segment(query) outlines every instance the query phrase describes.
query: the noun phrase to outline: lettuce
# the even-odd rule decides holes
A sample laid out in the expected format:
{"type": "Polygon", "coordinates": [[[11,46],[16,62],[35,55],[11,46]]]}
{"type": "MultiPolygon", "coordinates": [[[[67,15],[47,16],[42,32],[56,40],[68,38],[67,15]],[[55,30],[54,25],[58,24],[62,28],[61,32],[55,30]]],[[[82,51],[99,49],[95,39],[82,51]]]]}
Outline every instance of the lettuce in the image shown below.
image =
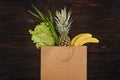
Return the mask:
{"type": "Polygon", "coordinates": [[[44,22],[41,23],[35,26],[34,31],[30,30],[29,31],[30,35],[31,33],[31,39],[33,42],[34,43],[35,43],[37,48],[40,48],[42,46],[51,46],[55,45],[55,40],[53,36],[51,31],[48,26],[49,26],[48,23],[44,22]]]}
{"type": "Polygon", "coordinates": [[[49,27],[50,31],[51,31],[52,35],[53,36],[55,40],[55,44],[58,45],[58,36],[56,31],[54,27],[54,23],[53,18],[50,11],[48,10],[49,15],[50,17],[49,18],[44,15],[35,5],[32,5],[32,6],[36,13],[32,12],[34,11],[28,10],[28,12],[39,19],[43,22],[46,23],[47,27],[49,27]]]}

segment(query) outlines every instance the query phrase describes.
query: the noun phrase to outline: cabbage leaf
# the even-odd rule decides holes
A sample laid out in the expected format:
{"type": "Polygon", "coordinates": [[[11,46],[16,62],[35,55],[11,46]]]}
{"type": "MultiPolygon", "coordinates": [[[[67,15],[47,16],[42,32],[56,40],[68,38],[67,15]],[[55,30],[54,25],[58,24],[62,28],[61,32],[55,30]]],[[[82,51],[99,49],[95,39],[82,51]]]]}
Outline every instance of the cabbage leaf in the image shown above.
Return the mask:
{"type": "Polygon", "coordinates": [[[33,43],[36,43],[36,46],[38,49],[42,46],[51,46],[55,45],[55,40],[49,27],[47,26],[49,26],[48,23],[44,22],[39,23],[41,24],[36,25],[33,31],[31,30],[29,30],[29,32],[32,36],[31,37],[31,41],[32,39],[33,43]]]}

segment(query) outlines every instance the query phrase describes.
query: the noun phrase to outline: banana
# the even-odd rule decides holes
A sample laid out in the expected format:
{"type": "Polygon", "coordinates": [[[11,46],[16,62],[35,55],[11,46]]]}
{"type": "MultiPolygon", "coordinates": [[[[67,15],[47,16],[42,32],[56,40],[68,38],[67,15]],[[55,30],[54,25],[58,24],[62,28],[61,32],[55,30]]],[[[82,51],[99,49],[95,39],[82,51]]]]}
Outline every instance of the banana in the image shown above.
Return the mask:
{"type": "MultiPolygon", "coordinates": [[[[71,45],[75,46],[79,46],[79,43],[88,38],[91,38],[92,36],[92,34],[88,33],[84,33],[80,35],[79,33],[78,37],[72,42],[75,42],[71,45]]],[[[73,37],[73,39],[74,39],[74,38],[73,37]]]]}
{"type": "Polygon", "coordinates": [[[71,40],[71,46],[73,46],[76,40],[81,36],[85,34],[86,33],[82,33],[77,35],[71,40]]]}
{"type": "Polygon", "coordinates": [[[99,43],[99,40],[97,38],[91,37],[93,38],[88,38],[84,40],[79,43],[79,46],[82,46],[87,43],[99,43]]]}

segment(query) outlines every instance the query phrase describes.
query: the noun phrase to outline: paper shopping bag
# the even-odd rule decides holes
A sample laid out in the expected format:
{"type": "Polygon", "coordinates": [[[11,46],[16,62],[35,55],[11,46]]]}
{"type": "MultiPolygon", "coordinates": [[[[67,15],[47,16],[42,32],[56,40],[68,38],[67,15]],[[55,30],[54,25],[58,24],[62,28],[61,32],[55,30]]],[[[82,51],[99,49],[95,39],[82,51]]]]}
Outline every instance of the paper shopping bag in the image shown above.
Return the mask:
{"type": "Polygon", "coordinates": [[[41,50],[41,80],[87,80],[87,48],[86,46],[76,47],[62,47],[52,46],[54,47],[49,46],[47,47],[42,47],[41,50]]]}

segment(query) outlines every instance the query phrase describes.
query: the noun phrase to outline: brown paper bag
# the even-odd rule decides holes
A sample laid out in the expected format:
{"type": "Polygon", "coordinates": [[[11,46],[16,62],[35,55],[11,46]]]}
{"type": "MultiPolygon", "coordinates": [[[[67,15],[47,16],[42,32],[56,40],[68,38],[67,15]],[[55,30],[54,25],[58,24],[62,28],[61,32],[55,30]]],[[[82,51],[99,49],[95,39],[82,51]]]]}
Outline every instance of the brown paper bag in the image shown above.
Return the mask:
{"type": "Polygon", "coordinates": [[[41,50],[41,80],[87,80],[87,48],[86,46],[76,47],[60,47],[52,46],[54,47],[49,46],[47,47],[42,47],[41,50]]]}

